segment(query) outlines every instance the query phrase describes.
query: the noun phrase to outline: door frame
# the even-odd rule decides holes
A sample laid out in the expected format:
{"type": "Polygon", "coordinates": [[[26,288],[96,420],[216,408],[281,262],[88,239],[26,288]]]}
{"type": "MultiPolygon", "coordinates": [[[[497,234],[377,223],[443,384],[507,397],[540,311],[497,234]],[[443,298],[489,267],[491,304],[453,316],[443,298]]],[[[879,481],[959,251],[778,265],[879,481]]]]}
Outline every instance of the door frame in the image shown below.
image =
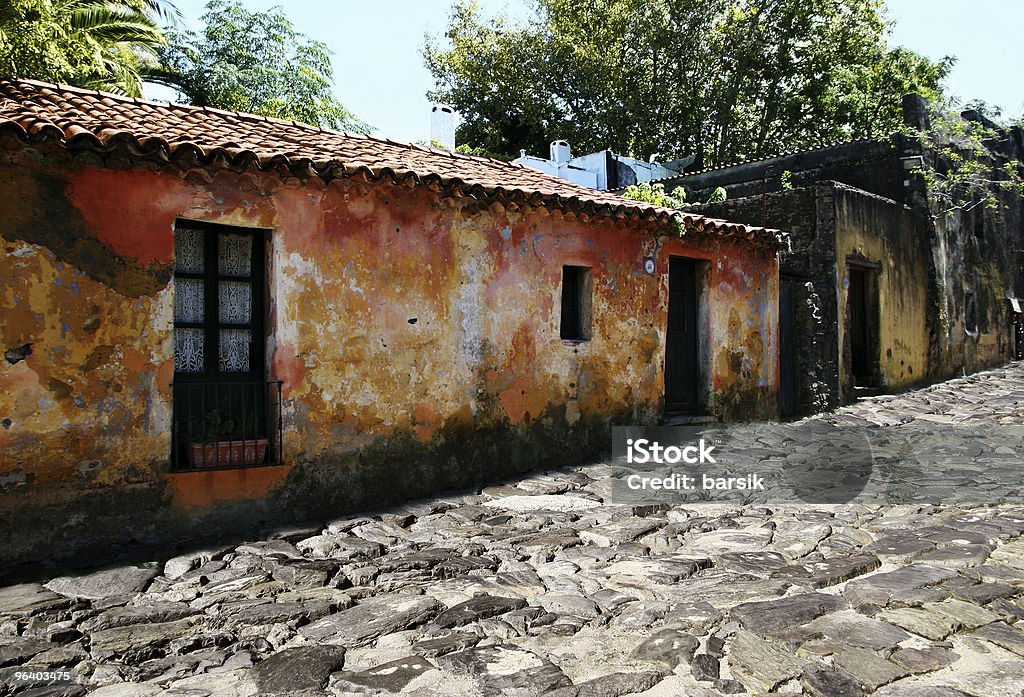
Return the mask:
{"type": "Polygon", "coordinates": [[[272,464],[280,459],[280,416],[274,412],[280,410],[279,383],[269,382],[269,369],[266,352],[270,324],[269,267],[270,229],[179,218],[175,222],[175,235],[179,228],[201,230],[203,237],[204,272],[200,273],[179,272],[172,269],[173,277],[202,279],[204,286],[204,316],[202,322],[185,324],[175,321],[174,327],[203,329],[204,365],[202,372],[174,372],[172,388],[172,434],[171,465],[175,470],[187,469],[189,453],[184,440],[187,432],[206,426],[204,412],[230,412],[224,417],[239,433],[242,440],[268,439],[272,442],[269,456],[263,464],[272,464]],[[244,235],[252,238],[250,275],[237,277],[222,274],[218,268],[218,246],[221,233],[244,235]],[[246,324],[229,324],[220,320],[219,289],[221,283],[237,280],[251,283],[251,321],[246,324]],[[219,345],[221,329],[246,328],[251,332],[248,372],[224,372],[219,369],[219,345]]]}
{"type": "MultiPolygon", "coordinates": [[[[665,346],[663,373],[664,414],[694,416],[706,414],[708,400],[707,387],[706,335],[707,317],[706,294],[706,277],[710,263],[705,259],[680,256],[670,256],[668,262],[667,283],[668,297],[666,305],[665,346]],[[692,289],[692,297],[685,301],[689,309],[689,321],[692,337],[688,339],[690,358],[686,359],[684,353],[679,360],[689,360],[690,367],[683,366],[683,371],[688,372],[692,385],[686,399],[671,401],[674,396],[670,383],[669,361],[673,360],[675,343],[672,339],[670,329],[672,325],[673,269],[683,274],[683,283],[692,289]]],[[[682,277],[676,275],[677,281],[682,277]]]]}
{"type": "Polygon", "coordinates": [[[843,369],[853,387],[877,387],[879,377],[881,334],[879,286],[882,263],[872,261],[864,257],[851,255],[846,258],[846,276],[847,282],[844,291],[845,306],[843,315],[845,319],[844,334],[844,354],[849,360],[843,369]],[[859,375],[854,372],[853,346],[851,329],[853,322],[851,300],[852,279],[855,272],[861,275],[863,282],[863,306],[865,340],[868,364],[866,373],[859,375]]]}
{"type": "Polygon", "coordinates": [[[784,418],[798,415],[801,411],[800,397],[801,385],[799,370],[801,342],[798,321],[797,305],[800,294],[798,290],[803,280],[799,276],[788,274],[780,274],[779,295],[778,345],[779,349],[779,386],[778,399],[779,415],[784,418]]]}

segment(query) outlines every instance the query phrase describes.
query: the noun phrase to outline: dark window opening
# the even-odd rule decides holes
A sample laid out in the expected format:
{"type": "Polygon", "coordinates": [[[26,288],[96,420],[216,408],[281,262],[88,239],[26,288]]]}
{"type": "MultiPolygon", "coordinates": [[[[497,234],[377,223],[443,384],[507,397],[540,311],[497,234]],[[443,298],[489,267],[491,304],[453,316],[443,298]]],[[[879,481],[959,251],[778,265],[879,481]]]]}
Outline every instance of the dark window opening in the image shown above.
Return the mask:
{"type": "Polygon", "coordinates": [[[591,331],[591,269],[587,267],[563,265],[560,333],[561,339],[569,341],[585,341],[590,339],[591,331]]]}
{"type": "Polygon", "coordinates": [[[984,240],[985,226],[985,206],[982,202],[982,198],[977,194],[972,195],[972,225],[974,237],[980,240],[984,240]]]}
{"type": "Polygon", "coordinates": [[[178,469],[250,466],[280,462],[280,383],[266,381],[264,320],[265,292],[264,232],[218,225],[181,221],[175,225],[174,292],[174,354],[172,463],[178,469]]]}
{"type": "Polygon", "coordinates": [[[976,302],[975,295],[967,292],[965,302],[964,323],[966,331],[970,334],[978,334],[978,329],[976,302]]]}

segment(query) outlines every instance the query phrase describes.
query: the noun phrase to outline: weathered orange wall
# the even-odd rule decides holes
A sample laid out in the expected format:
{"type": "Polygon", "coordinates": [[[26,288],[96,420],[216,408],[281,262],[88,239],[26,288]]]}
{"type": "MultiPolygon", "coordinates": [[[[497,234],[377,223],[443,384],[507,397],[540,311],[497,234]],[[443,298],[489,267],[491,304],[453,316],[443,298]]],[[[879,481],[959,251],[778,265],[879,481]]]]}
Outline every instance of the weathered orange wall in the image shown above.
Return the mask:
{"type": "Polygon", "coordinates": [[[651,423],[661,414],[668,258],[675,255],[708,260],[705,291],[708,410],[727,419],[774,416],[777,381],[777,263],[774,251],[716,238],[654,235],[624,223],[536,209],[511,210],[467,198],[445,199],[426,188],[344,180],[281,180],[269,174],[155,172],[68,164],[36,165],[17,150],[0,161],[0,306],[0,350],[32,343],[32,355],[16,364],[0,363],[0,452],[0,513],[11,526],[27,503],[73,507],[76,497],[128,488],[144,490],[179,522],[217,499],[210,473],[168,474],[173,314],[171,275],[174,221],[179,218],[271,229],[268,277],[270,304],[267,347],[270,377],[284,381],[286,475],[256,478],[245,496],[286,500],[299,512],[315,510],[317,492],[354,489],[338,500],[367,502],[378,495],[366,482],[378,459],[391,461],[384,486],[401,493],[488,476],[486,461],[432,479],[430,454],[493,437],[511,443],[519,464],[585,458],[610,431],[608,419],[651,423]],[[593,339],[579,344],[559,340],[561,265],[593,267],[593,339]],[[642,271],[646,256],[658,259],[654,276],[642,271]],[[579,430],[579,449],[564,438],[579,430]],[[560,453],[537,449],[560,443],[560,453]]]}

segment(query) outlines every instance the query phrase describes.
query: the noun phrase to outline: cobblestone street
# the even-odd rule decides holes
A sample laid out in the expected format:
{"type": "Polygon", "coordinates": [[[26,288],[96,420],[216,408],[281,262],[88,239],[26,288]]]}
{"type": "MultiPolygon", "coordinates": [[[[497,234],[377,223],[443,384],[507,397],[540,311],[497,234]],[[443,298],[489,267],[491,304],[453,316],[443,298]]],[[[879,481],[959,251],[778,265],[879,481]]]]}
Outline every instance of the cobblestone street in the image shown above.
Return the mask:
{"type": "MultiPolygon", "coordinates": [[[[770,504],[623,505],[606,498],[615,466],[603,464],[546,472],[463,496],[447,496],[303,529],[284,530],[232,548],[208,549],[147,566],[121,567],[0,589],[0,662],[8,694],[107,696],[296,694],[527,695],[569,696],[770,694],[901,697],[1022,696],[1024,685],[1024,505],[989,501],[983,471],[956,460],[947,472],[925,472],[943,480],[924,503],[770,504]],[[67,673],[61,685],[13,688],[16,670],[67,673]],[[937,504],[943,490],[958,495],[956,505],[937,504]]],[[[1005,472],[1018,472],[1024,431],[1024,365],[1019,363],[905,394],[877,397],[800,423],[874,435],[896,426],[927,432],[931,450],[943,453],[963,451],[964,434],[984,438],[1005,472]]],[[[928,487],[920,473],[911,486],[904,499],[928,487]]]]}

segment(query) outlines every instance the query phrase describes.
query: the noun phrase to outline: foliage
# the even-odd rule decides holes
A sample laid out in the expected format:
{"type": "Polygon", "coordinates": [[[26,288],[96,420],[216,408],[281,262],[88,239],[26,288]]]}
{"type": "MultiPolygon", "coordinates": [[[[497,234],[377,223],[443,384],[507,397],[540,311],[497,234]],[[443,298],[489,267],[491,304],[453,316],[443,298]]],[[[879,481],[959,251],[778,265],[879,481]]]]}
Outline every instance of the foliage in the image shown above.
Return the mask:
{"type": "Polygon", "coordinates": [[[784,170],[780,176],[780,180],[781,190],[788,191],[793,189],[792,176],[792,172],[789,170],[784,170]]]}
{"type": "MultiPolygon", "coordinates": [[[[664,185],[660,183],[641,183],[626,187],[621,194],[631,199],[678,210],[683,210],[694,205],[700,205],[700,202],[690,203],[686,202],[686,190],[682,187],[676,187],[670,193],[665,191],[664,185]]],[[[711,203],[725,201],[727,197],[726,189],[718,186],[712,193],[706,203],[711,203]]]]}
{"type": "Polygon", "coordinates": [[[1024,199],[1024,169],[1016,161],[998,162],[985,143],[999,136],[995,130],[980,121],[963,119],[955,109],[956,101],[929,104],[929,124],[926,129],[904,128],[902,133],[919,145],[923,155],[919,164],[910,171],[923,178],[932,214],[937,217],[949,214],[956,210],[969,211],[979,206],[996,209],[1001,205],[999,193],[1010,193],[1024,199]]]}
{"type": "Polygon", "coordinates": [[[214,409],[207,412],[202,418],[194,416],[191,420],[188,432],[191,442],[207,444],[211,444],[221,441],[232,440],[235,427],[233,420],[229,418],[224,418],[218,410],[214,409]]]}
{"type": "Polygon", "coordinates": [[[727,190],[723,187],[719,186],[714,189],[708,199],[707,203],[713,203],[725,201],[727,198],[727,190]]]}
{"type": "MultiPolygon", "coordinates": [[[[997,123],[1001,122],[1003,117],[1002,107],[992,104],[980,99],[972,99],[963,105],[963,110],[968,111],[973,111],[985,118],[997,123]]],[[[955,102],[952,98],[949,102],[951,107],[955,102]]]]}
{"type": "Polygon", "coordinates": [[[178,15],[177,9],[168,0],[4,0],[0,5],[0,75],[30,78],[116,92],[136,96],[142,95],[142,75],[157,63],[156,51],[168,40],[159,21],[174,20],[178,15]]]}
{"type": "Polygon", "coordinates": [[[670,193],[666,192],[663,183],[641,183],[628,186],[623,190],[622,195],[631,199],[677,210],[681,210],[690,205],[686,203],[686,193],[683,187],[677,187],[670,193]]]}
{"type": "Polygon", "coordinates": [[[473,0],[459,0],[452,10],[444,47],[436,37],[428,37],[422,52],[436,85],[429,98],[454,105],[463,117],[458,138],[497,153],[544,152],[552,139],[567,139],[580,153],[607,148],[645,160],[653,152],[663,161],[696,153],[700,167],[848,138],[885,135],[899,127],[902,94],[915,91],[934,98],[951,60],[936,63],[904,49],[889,49],[880,0],[535,0],[535,17],[521,24],[483,17],[473,0]]]}
{"type": "Polygon", "coordinates": [[[209,0],[202,20],[205,26],[200,33],[186,30],[172,32],[169,45],[158,52],[163,66],[150,74],[148,80],[175,88],[183,98],[196,105],[243,111],[367,134],[372,129],[353,115],[332,95],[333,70],[331,53],[324,43],[310,39],[297,31],[279,6],[264,12],[250,12],[237,0],[209,0]]]}
{"type": "Polygon", "coordinates": [[[507,161],[515,159],[501,153],[492,152],[482,147],[471,146],[464,143],[456,146],[455,152],[463,154],[486,157],[507,161]]]}
{"type": "MultiPolygon", "coordinates": [[[[507,161],[514,159],[506,155],[489,151],[484,148],[471,146],[467,144],[460,144],[455,147],[454,152],[461,154],[476,156],[485,157],[507,161]]],[[[447,149],[447,145],[433,137],[429,141],[425,140],[414,141],[420,145],[427,146],[439,149],[447,149]]]]}
{"type": "Polygon", "coordinates": [[[223,441],[240,440],[253,437],[259,431],[259,426],[251,415],[246,415],[232,418],[230,409],[226,407],[222,410],[218,409],[211,409],[202,416],[196,415],[189,420],[189,428],[187,432],[190,442],[205,444],[212,444],[223,441]]]}

